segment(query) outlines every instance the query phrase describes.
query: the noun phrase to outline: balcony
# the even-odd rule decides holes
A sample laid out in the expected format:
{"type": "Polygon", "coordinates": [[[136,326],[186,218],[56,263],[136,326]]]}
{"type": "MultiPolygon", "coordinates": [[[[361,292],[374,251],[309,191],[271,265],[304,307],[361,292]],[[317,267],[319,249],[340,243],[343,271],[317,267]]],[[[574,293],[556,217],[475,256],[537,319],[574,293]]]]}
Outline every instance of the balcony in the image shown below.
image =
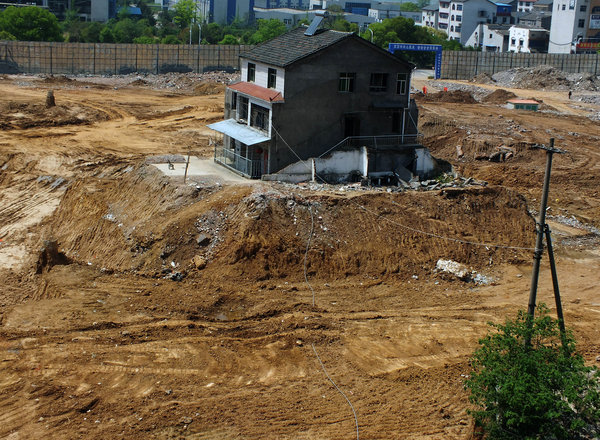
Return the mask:
{"type": "Polygon", "coordinates": [[[215,148],[214,161],[247,178],[260,178],[262,174],[263,164],[261,160],[252,160],[235,153],[234,150],[221,146],[215,148]]]}

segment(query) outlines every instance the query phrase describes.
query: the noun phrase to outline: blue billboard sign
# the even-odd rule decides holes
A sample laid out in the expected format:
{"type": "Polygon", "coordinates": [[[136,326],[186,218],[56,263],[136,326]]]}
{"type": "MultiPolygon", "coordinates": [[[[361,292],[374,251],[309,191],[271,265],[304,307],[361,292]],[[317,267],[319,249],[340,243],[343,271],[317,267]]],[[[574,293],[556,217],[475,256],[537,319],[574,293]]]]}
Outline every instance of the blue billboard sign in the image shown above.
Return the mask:
{"type": "Polygon", "coordinates": [[[431,51],[435,52],[435,79],[440,79],[441,75],[442,47],[441,45],[424,44],[410,43],[389,43],[388,51],[392,53],[402,50],[407,51],[431,51]]]}

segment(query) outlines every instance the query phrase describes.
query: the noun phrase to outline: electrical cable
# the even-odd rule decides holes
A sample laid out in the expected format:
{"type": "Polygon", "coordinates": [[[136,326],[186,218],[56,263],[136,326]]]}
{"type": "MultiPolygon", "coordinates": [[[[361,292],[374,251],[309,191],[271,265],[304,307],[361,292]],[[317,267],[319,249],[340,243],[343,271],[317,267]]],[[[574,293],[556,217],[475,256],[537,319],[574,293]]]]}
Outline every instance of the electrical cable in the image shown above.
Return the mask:
{"type": "MultiPolygon", "coordinates": [[[[354,407],[349,399],[343,391],[338,386],[328,373],[325,366],[316,350],[314,343],[311,343],[311,347],[326,377],[334,387],[345,399],[352,411],[354,417],[356,429],[356,434],[357,440],[360,440],[359,433],[359,425],[357,415],[354,407]]],[[[307,271],[307,257],[314,231],[314,216],[312,210],[312,205],[309,204],[309,210],[311,217],[311,227],[304,258],[304,277],[306,283],[312,292],[312,302],[313,308],[316,304],[315,297],[315,292],[312,286],[308,280],[307,271]]]]}
{"type": "MultiPolygon", "coordinates": [[[[364,211],[374,216],[407,230],[428,236],[448,241],[464,244],[489,248],[531,251],[535,250],[534,248],[517,246],[495,244],[493,243],[485,243],[459,239],[457,238],[444,236],[425,231],[405,225],[389,218],[376,213],[357,203],[352,198],[348,198],[349,201],[364,211]]],[[[296,152],[286,141],[275,127],[271,127],[284,143],[290,150],[307,168],[312,174],[312,169],[296,152]]],[[[326,181],[315,172],[315,177],[324,182],[326,181]]]]}

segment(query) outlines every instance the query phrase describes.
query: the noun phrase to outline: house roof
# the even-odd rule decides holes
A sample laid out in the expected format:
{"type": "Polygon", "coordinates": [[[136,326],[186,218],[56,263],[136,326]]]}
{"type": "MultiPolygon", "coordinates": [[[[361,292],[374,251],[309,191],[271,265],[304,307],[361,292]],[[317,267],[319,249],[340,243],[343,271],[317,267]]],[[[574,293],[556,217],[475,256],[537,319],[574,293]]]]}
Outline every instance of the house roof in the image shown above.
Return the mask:
{"type": "Polygon", "coordinates": [[[428,11],[427,10],[431,11],[435,11],[439,10],[439,4],[430,4],[428,5],[423,7],[422,10],[428,11]]]}
{"type": "Polygon", "coordinates": [[[506,102],[508,102],[514,104],[540,104],[537,101],[528,99],[511,99],[506,102]]]}
{"type": "Polygon", "coordinates": [[[285,67],[303,58],[319,51],[353,35],[354,34],[330,30],[320,30],[311,36],[304,35],[306,28],[302,26],[259,45],[239,55],[241,57],[280,67],[285,67]]]}
{"type": "Polygon", "coordinates": [[[242,93],[262,100],[268,102],[283,102],[284,100],[280,92],[273,89],[265,88],[252,83],[246,82],[239,82],[228,86],[231,89],[242,93]]]}
{"type": "Polygon", "coordinates": [[[362,44],[366,45],[385,56],[392,58],[397,62],[414,69],[412,64],[404,61],[391,53],[362,38],[351,32],[344,32],[320,29],[313,35],[305,35],[306,27],[302,26],[259,45],[245,52],[240,54],[240,57],[278,67],[286,67],[300,60],[323,50],[347,39],[352,39],[362,44]]]}

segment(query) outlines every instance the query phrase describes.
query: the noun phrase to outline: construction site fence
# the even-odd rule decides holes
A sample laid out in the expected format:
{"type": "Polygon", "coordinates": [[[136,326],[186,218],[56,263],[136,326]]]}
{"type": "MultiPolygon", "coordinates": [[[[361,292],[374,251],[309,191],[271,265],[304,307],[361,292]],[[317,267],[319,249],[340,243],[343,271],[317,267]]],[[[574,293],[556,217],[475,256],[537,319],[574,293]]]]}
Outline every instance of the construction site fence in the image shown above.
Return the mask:
{"type": "MultiPolygon", "coordinates": [[[[133,73],[204,72],[217,70],[234,71],[239,69],[238,55],[251,47],[240,45],[166,45],[44,42],[0,41],[0,73],[53,74],[73,74],[108,75],[133,73]]],[[[600,54],[539,54],[460,51],[444,51],[442,56],[441,77],[445,79],[470,79],[479,74],[486,73],[490,75],[517,67],[533,67],[539,65],[550,65],[568,73],[588,72],[596,75],[600,74],[600,54]]]]}
{"type": "Polygon", "coordinates": [[[549,65],[568,73],[591,73],[595,75],[600,74],[600,54],[580,54],[510,53],[463,51],[444,51],[442,56],[441,79],[447,79],[468,80],[479,74],[493,74],[515,68],[528,68],[540,65],[549,65]]]}
{"type": "Polygon", "coordinates": [[[11,74],[15,73],[36,74],[72,74],[109,75],[135,73],[145,73],[192,72],[199,73],[216,70],[235,71],[239,69],[238,55],[250,47],[239,45],[174,45],[67,43],[10,41],[0,41],[0,73],[11,74]]]}

